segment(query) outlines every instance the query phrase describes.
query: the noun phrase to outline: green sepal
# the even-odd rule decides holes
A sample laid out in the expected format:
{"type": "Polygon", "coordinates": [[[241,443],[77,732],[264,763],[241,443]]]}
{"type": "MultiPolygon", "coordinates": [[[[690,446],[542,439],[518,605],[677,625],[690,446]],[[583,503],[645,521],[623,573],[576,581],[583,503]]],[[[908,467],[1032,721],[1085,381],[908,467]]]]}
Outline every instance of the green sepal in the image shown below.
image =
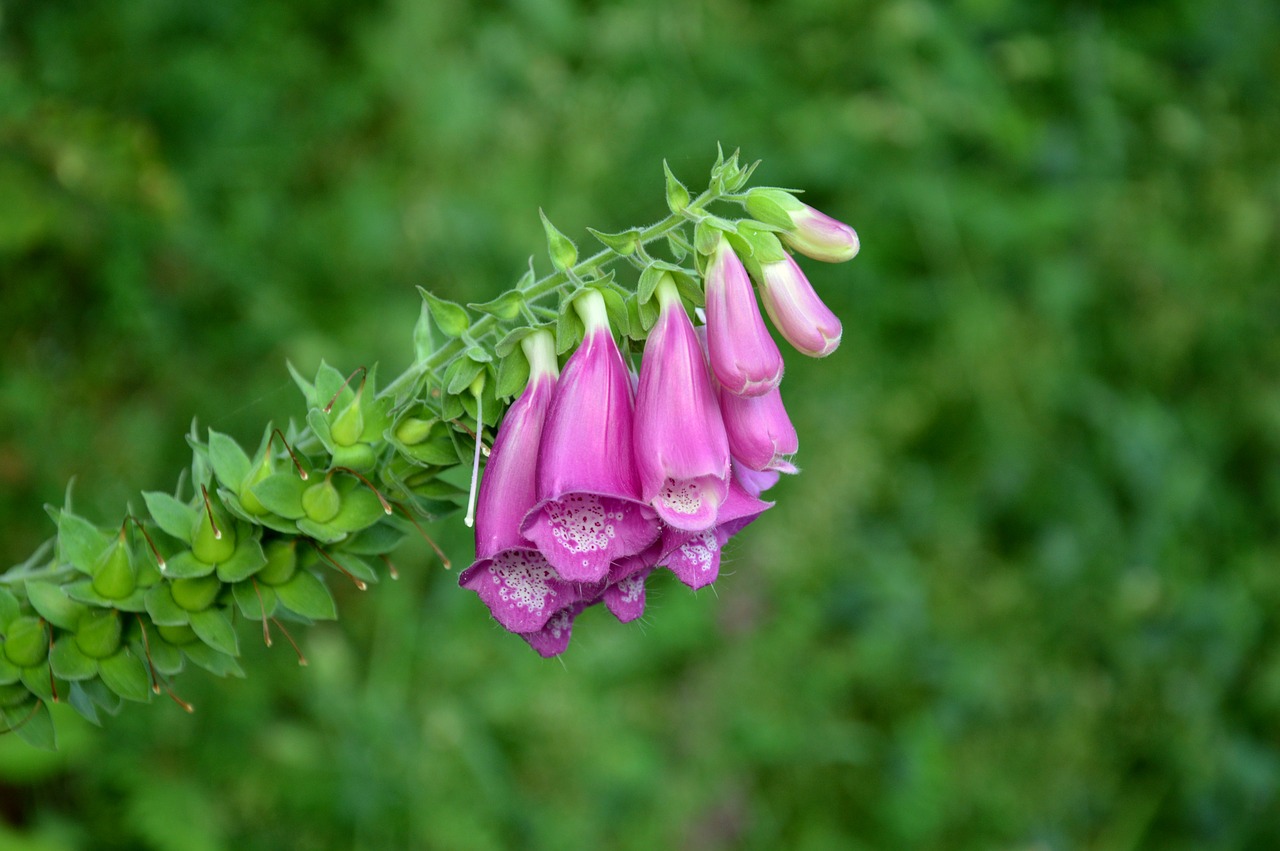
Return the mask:
{"type": "MultiPolygon", "coordinates": [[[[11,684],[0,685],[0,707],[16,706],[29,703],[33,695],[24,684],[16,681],[11,684]]],[[[18,669],[20,675],[22,670],[18,669]]]]}
{"type": "Polygon", "coordinates": [[[712,216],[708,216],[698,222],[694,230],[694,247],[699,254],[706,255],[712,254],[725,233],[731,233],[736,231],[736,227],[732,222],[712,216]]]}
{"type": "Polygon", "coordinates": [[[307,570],[298,570],[290,580],[276,587],[276,591],[281,604],[298,615],[313,620],[322,620],[335,619],[337,615],[336,606],[330,593],[323,581],[307,570]]]}
{"type": "Polygon", "coordinates": [[[233,597],[242,615],[248,619],[260,621],[273,615],[278,605],[278,596],[273,587],[250,580],[233,585],[233,597]]]}
{"type": "Polygon", "coordinates": [[[48,622],[63,629],[72,630],[76,628],[83,613],[87,610],[85,606],[69,598],[63,590],[63,586],[47,582],[31,581],[26,584],[27,597],[32,607],[48,622]]]}
{"type": "Polygon", "coordinates": [[[210,608],[190,614],[190,625],[202,642],[219,651],[231,656],[239,656],[238,639],[233,625],[226,612],[221,608],[210,608]]]}
{"type": "Polygon", "coordinates": [[[333,529],[347,533],[356,532],[367,528],[384,517],[388,516],[377,496],[366,487],[357,484],[343,495],[340,511],[326,525],[333,529]]]}
{"type": "MultiPolygon", "coordinates": [[[[496,381],[488,380],[490,375],[486,372],[480,395],[483,405],[483,423],[490,425],[495,424],[501,411],[505,409],[505,405],[500,405],[494,393],[496,381]]],[[[474,422],[478,420],[480,411],[477,405],[477,399],[474,393],[465,393],[458,396],[468,419],[474,422]]],[[[468,450],[467,457],[471,454],[468,450]]]]}
{"type": "Polygon", "coordinates": [[[240,678],[244,678],[244,673],[236,658],[219,651],[201,642],[197,642],[181,647],[182,652],[195,664],[220,677],[232,676],[240,678]]]}
{"type": "Polygon", "coordinates": [[[491,301],[483,303],[469,303],[467,306],[480,312],[493,316],[502,321],[509,321],[518,317],[525,302],[524,296],[517,288],[506,292],[491,301]]]}
{"type": "Polygon", "coordinates": [[[129,643],[135,655],[145,658],[145,654],[149,653],[152,665],[158,673],[168,676],[172,676],[181,672],[184,667],[184,659],[180,649],[157,634],[148,635],[147,643],[143,643],[140,637],[135,636],[129,643]]]}
{"type": "Polygon", "coordinates": [[[266,557],[256,536],[241,535],[238,546],[231,557],[217,566],[216,573],[219,579],[225,583],[232,583],[242,581],[260,570],[266,563],[266,557]]]}
{"type": "Polygon", "coordinates": [[[108,599],[121,599],[133,593],[137,585],[137,569],[133,551],[122,534],[113,540],[94,562],[91,583],[97,593],[108,599]]]}
{"type": "Polygon", "coordinates": [[[513,351],[519,350],[521,341],[528,335],[542,326],[522,326],[513,329],[504,336],[494,347],[494,353],[499,358],[504,358],[513,351]]]}
{"type": "Polygon", "coordinates": [[[151,491],[142,494],[151,517],[162,530],[176,539],[189,543],[192,531],[198,519],[198,509],[194,506],[183,503],[168,493],[151,491]]]}
{"type": "Polygon", "coordinates": [[[368,584],[375,584],[380,581],[380,577],[367,562],[357,556],[347,553],[340,554],[334,553],[330,556],[354,577],[368,584]]]}
{"type": "Polygon", "coordinates": [[[461,417],[464,411],[460,396],[445,394],[440,401],[441,409],[441,418],[446,421],[451,421],[461,417]]]}
{"type": "Polygon", "coordinates": [[[521,348],[518,347],[500,360],[494,390],[496,396],[502,398],[509,398],[520,394],[528,382],[530,374],[530,365],[521,348]]]}
{"type": "Polygon", "coordinates": [[[159,626],[185,626],[189,624],[189,613],[177,604],[172,595],[170,583],[164,582],[156,585],[147,591],[145,598],[146,609],[153,622],[159,626]]]}
{"type": "Polygon", "coordinates": [[[306,515],[302,505],[302,495],[311,482],[299,478],[295,471],[272,474],[251,488],[253,493],[271,513],[293,521],[306,515]]]}
{"type": "Polygon", "coordinates": [[[227,488],[238,489],[253,470],[253,463],[249,457],[234,439],[209,428],[208,435],[208,446],[210,462],[219,481],[227,488]]]}
{"type": "Polygon", "coordinates": [[[91,580],[86,579],[63,586],[66,595],[73,600],[90,606],[106,608],[114,608],[121,611],[138,613],[146,611],[145,604],[145,597],[150,589],[138,587],[126,597],[115,599],[105,597],[94,588],[91,580]]]}
{"type": "Polygon", "coordinates": [[[772,187],[756,187],[747,192],[745,204],[748,214],[762,223],[787,230],[794,229],[794,224],[787,210],[788,206],[792,209],[799,209],[800,203],[786,191],[772,187]]]}
{"type": "Polygon", "coordinates": [[[53,701],[56,685],[51,680],[51,673],[47,664],[43,660],[40,664],[22,668],[21,679],[22,684],[34,695],[42,700],[53,701]]]}
{"type": "Polygon", "coordinates": [[[667,244],[672,257],[678,262],[683,261],[692,248],[681,238],[672,233],[667,236],[667,244]]]}
{"type": "Polygon", "coordinates": [[[453,361],[445,371],[444,379],[445,391],[451,395],[457,395],[466,391],[484,368],[483,364],[468,357],[459,357],[453,361]]]}
{"type": "Polygon", "coordinates": [[[427,360],[435,351],[434,336],[431,329],[430,310],[425,300],[420,307],[419,317],[415,324],[412,334],[415,361],[420,363],[427,360]]]}
{"type": "Polygon", "coordinates": [[[576,311],[572,309],[572,300],[566,297],[561,302],[555,328],[556,345],[555,349],[557,355],[561,355],[576,347],[583,340],[585,333],[585,326],[576,311]]]}
{"type": "Polygon", "coordinates": [[[623,297],[615,290],[607,286],[597,286],[593,287],[602,294],[611,327],[615,334],[624,337],[628,336],[630,332],[628,315],[623,297]]]}
{"type": "Polygon", "coordinates": [[[167,559],[163,575],[170,579],[182,579],[206,576],[213,573],[216,565],[199,560],[190,550],[185,550],[167,559]]]}
{"type": "Polygon", "coordinates": [[[554,267],[559,271],[565,271],[574,266],[577,260],[578,253],[575,244],[561,233],[550,221],[540,208],[539,215],[547,238],[548,254],[554,267]]]}
{"type": "Polygon", "coordinates": [[[353,399],[356,391],[349,384],[347,376],[322,359],[317,371],[314,388],[314,398],[308,400],[309,407],[320,409],[329,408],[329,410],[345,405],[353,399]]]}
{"type": "Polygon", "coordinates": [[[634,253],[639,244],[640,229],[634,228],[616,234],[603,232],[587,227],[588,232],[605,246],[620,256],[625,257],[634,253]]]}
{"type": "Polygon", "coordinates": [[[202,611],[213,605],[222,588],[222,584],[216,576],[210,575],[201,577],[178,579],[170,583],[172,597],[176,604],[190,613],[202,611]]]}
{"type": "Polygon", "coordinates": [[[668,207],[674,213],[679,214],[686,210],[691,199],[689,191],[672,173],[665,158],[663,164],[665,179],[665,194],[668,207]]]}
{"type": "Polygon", "coordinates": [[[21,677],[21,667],[13,663],[0,651],[0,686],[6,686],[18,682],[21,677]]]}
{"type": "Polygon", "coordinates": [[[21,608],[19,601],[7,588],[0,587],[0,633],[2,633],[9,623],[20,614],[21,608]]]}
{"type": "Polygon", "coordinates": [[[286,361],[286,366],[288,371],[309,405],[315,405],[316,389],[314,384],[304,377],[300,373],[291,361],[286,361]]]}
{"type": "Polygon", "coordinates": [[[100,555],[110,544],[112,536],[80,517],[68,511],[45,506],[58,524],[58,544],[60,561],[70,564],[83,573],[89,574],[100,555]]]}
{"type": "Polygon", "coordinates": [[[705,305],[705,295],[697,277],[682,269],[678,269],[671,272],[683,301],[695,307],[701,307],[705,305]]]}
{"type": "Polygon", "coordinates": [[[83,718],[96,726],[101,726],[101,721],[98,715],[97,707],[79,682],[71,681],[69,687],[66,702],[83,718]]]}
{"type": "Polygon", "coordinates": [[[143,660],[133,653],[129,646],[124,646],[113,655],[98,661],[98,667],[102,680],[109,689],[124,699],[136,702],[149,702],[152,694],[149,673],[143,660]]]}
{"type": "Polygon", "coordinates": [[[118,713],[123,704],[122,699],[105,685],[101,679],[92,679],[74,684],[83,691],[96,706],[113,716],[118,713]]]}
{"type": "Polygon", "coordinates": [[[264,567],[253,577],[260,582],[269,585],[275,585],[286,581],[292,577],[298,566],[297,551],[297,537],[292,537],[285,539],[276,539],[270,542],[263,550],[267,561],[264,567]]]}
{"type": "Polygon", "coordinates": [[[441,299],[422,287],[418,287],[436,325],[443,333],[450,337],[459,337],[469,329],[471,322],[465,308],[453,302],[441,299]]]}
{"type": "Polygon", "coordinates": [[[46,702],[42,700],[33,705],[0,708],[0,715],[3,719],[4,726],[29,745],[43,750],[57,751],[56,735],[53,721],[46,702]]]}
{"type": "Polygon", "coordinates": [[[55,676],[73,682],[94,678],[99,674],[97,661],[86,654],[78,647],[74,636],[65,633],[55,641],[49,655],[49,662],[55,676]]]}
{"type": "Polygon", "coordinates": [[[359,555],[382,555],[393,551],[405,537],[406,531],[389,519],[385,522],[380,522],[361,531],[343,544],[340,551],[359,555]]]}
{"type": "Polygon", "coordinates": [[[82,618],[75,634],[75,643],[80,651],[90,658],[101,659],[113,654],[121,646],[122,626],[119,613],[112,609],[89,609],[82,618]]]}

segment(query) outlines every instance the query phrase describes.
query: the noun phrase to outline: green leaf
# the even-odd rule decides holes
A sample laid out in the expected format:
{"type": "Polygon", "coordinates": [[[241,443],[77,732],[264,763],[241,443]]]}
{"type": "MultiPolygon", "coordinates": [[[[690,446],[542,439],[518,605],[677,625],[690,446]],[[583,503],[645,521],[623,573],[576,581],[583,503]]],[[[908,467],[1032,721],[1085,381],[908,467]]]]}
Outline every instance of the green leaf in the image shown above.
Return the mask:
{"type": "Polygon", "coordinates": [[[395,549],[407,534],[405,530],[389,519],[363,530],[355,535],[342,545],[341,551],[361,555],[380,555],[388,553],[395,549]]]}
{"type": "Polygon", "coordinates": [[[235,440],[210,428],[208,444],[210,461],[215,474],[224,486],[233,490],[237,490],[251,472],[252,461],[235,440]]]}
{"type": "Polygon", "coordinates": [[[54,688],[50,678],[50,669],[43,661],[40,665],[22,668],[21,681],[34,695],[43,700],[53,700],[54,688]]]}
{"type": "Polygon", "coordinates": [[[438,328],[449,337],[459,337],[469,329],[471,322],[466,310],[456,303],[439,298],[424,288],[418,287],[420,292],[438,328]]]}
{"type": "Polygon", "coordinates": [[[111,656],[99,661],[98,665],[102,680],[110,689],[122,698],[136,702],[149,702],[152,693],[149,674],[144,662],[126,645],[111,656]]]}
{"type": "Polygon", "coordinates": [[[105,685],[101,679],[93,679],[74,684],[81,689],[95,705],[114,716],[118,713],[123,704],[122,699],[105,685]]]}
{"type": "Polygon", "coordinates": [[[29,581],[26,585],[28,599],[34,609],[48,622],[58,627],[73,631],[77,628],[80,616],[87,610],[85,606],[69,598],[64,591],[62,586],[47,582],[29,581]]]}
{"type": "Polygon", "coordinates": [[[375,584],[380,581],[380,577],[366,561],[354,555],[346,554],[331,554],[331,557],[349,573],[358,579],[368,584],[375,584]]]}
{"type": "Polygon", "coordinates": [[[258,538],[242,534],[238,540],[236,549],[231,557],[217,566],[217,577],[226,584],[242,581],[258,571],[266,564],[266,558],[258,538]]]}
{"type": "Polygon", "coordinates": [[[173,579],[191,578],[205,576],[214,572],[215,566],[196,558],[190,550],[185,550],[167,559],[165,567],[162,572],[165,577],[173,579]]]}
{"type": "Polygon", "coordinates": [[[297,531],[322,543],[337,543],[348,537],[348,533],[325,524],[319,523],[308,518],[303,518],[296,521],[297,531]]]}
{"type": "Polygon", "coordinates": [[[57,749],[56,735],[51,715],[45,702],[41,701],[34,705],[28,704],[0,709],[4,726],[15,733],[18,737],[29,745],[45,750],[53,751],[57,749]]]}
{"type": "Polygon", "coordinates": [[[276,591],[282,605],[299,615],[312,620],[333,619],[337,616],[336,607],[328,589],[320,579],[307,570],[298,570],[290,580],[276,587],[276,591]]]}
{"type": "Polygon", "coordinates": [[[217,650],[204,643],[196,642],[181,647],[182,651],[193,663],[218,676],[224,677],[229,676],[244,677],[243,670],[235,658],[217,650]]]}
{"type": "Polygon", "coordinates": [[[151,516],[159,527],[173,537],[189,543],[198,515],[198,510],[193,506],[181,502],[167,492],[143,492],[143,497],[151,516]]]}
{"type": "Polygon", "coordinates": [[[111,543],[112,535],[100,529],[84,519],[68,511],[59,511],[58,522],[58,543],[61,560],[71,564],[78,570],[87,574],[92,572],[92,568],[98,558],[111,543]]]}
{"type": "Polygon", "coordinates": [[[79,715],[96,726],[102,726],[98,715],[97,708],[88,694],[79,682],[72,682],[68,691],[67,702],[79,715]]]}
{"type": "Polygon", "coordinates": [[[98,675],[98,662],[85,654],[78,648],[73,635],[65,634],[55,641],[49,655],[49,663],[56,676],[69,681],[78,681],[92,678],[98,675]]]}
{"type": "Polygon", "coordinates": [[[272,474],[252,487],[251,491],[268,510],[275,514],[288,519],[295,520],[304,516],[305,512],[302,506],[302,493],[307,488],[309,483],[301,479],[295,471],[272,474]]]}
{"type": "Polygon", "coordinates": [[[155,624],[163,626],[182,626],[189,624],[189,613],[178,605],[172,595],[170,583],[166,582],[160,582],[147,591],[145,597],[145,604],[148,613],[155,624]]]}
{"type": "Polygon", "coordinates": [[[222,608],[212,607],[202,611],[190,613],[190,625],[202,642],[221,652],[233,656],[239,656],[238,640],[233,626],[226,612],[222,608]]]}

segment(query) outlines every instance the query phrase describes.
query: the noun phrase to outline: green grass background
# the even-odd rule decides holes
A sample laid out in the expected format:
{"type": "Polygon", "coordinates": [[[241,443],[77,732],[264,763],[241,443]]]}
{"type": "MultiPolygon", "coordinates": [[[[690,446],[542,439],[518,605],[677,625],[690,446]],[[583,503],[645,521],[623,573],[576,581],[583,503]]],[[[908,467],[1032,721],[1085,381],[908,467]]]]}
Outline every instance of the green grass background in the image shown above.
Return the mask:
{"type": "MultiPolygon", "coordinates": [[[[195,716],[166,702],[130,709],[98,731],[60,712],[62,751],[47,756],[0,737],[0,849],[277,849],[1268,849],[1280,846],[1280,103],[1280,7],[1265,0],[751,2],[662,0],[78,2],[0,1],[0,565],[20,561],[53,529],[41,509],[75,476],[79,509],[108,522],[141,490],[169,488],[188,457],[183,435],[192,417],[252,444],[266,422],[303,413],[284,364],[405,367],[422,284],[456,300],[483,301],[510,286],[542,243],[537,207],[585,246],[587,225],[611,231],[662,217],[661,159],[692,187],[701,186],[718,142],[762,161],[758,181],[807,189],[807,200],[858,228],[865,248],[851,265],[805,267],[846,328],[842,348],[823,362],[789,354],[785,395],[801,436],[800,474],[777,487],[778,505],[735,541],[716,589],[690,594],[667,576],[653,583],[644,622],[623,627],[596,610],[583,616],[564,662],[544,662],[507,634],[420,549],[399,556],[403,580],[362,595],[338,586],[342,620],[304,634],[310,667],[246,641],[248,680],[220,681],[195,671],[177,681],[195,716]]],[[[457,520],[435,530],[458,563],[470,559],[470,542],[457,520]]]]}

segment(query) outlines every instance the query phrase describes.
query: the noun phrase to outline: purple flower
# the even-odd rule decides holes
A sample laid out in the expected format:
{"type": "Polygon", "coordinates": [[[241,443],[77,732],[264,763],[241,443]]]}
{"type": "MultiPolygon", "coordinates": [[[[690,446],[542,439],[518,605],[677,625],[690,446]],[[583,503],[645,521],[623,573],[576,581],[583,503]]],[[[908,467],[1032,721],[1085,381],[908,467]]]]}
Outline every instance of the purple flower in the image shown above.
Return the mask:
{"type": "Polygon", "coordinates": [[[611,567],[609,579],[600,597],[611,613],[622,623],[633,621],[643,614],[646,602],[645,581],[654,568],[661,554],[661,541],[659,540],[642,553],[619,560],[611,567]]]}
{"type": "Polygon", "coordinates": [[[713,582],[718,576],[722,548],[729,539],[773,505],[752,495],[735,479],[731,482],[726,500],[720,510],[720,516],[715,527],[698,533],[682,532],[669,528],[664,531],[662,543],[666,556],[659,562],[674,573],[681,582],[695,590],[713,582]]]}
{"type": "Polygon", "coordinates": [[[840,342],[842,329],[840,321],[819,298],[799,267],[789,255],[779,261],[762,264],[759,271],[761,297],[768,315],[779,332],[799,351],[809,356],[824,357],[836,349],[840,342]]]}
{"type": "Polygon", "coordinates": [[[758,498],[763,492],[768,490],[777,484],[780,478],[780,471],[776,470],[755,471],[740,463],[734,462],[733,467],[733,477],[734,483],[740,486],[750,495],[758,498]]]}
{"type": "Polygon", "coordinates": [[[779,351],[763,322],[746,269],[723,237],[714,250],[707,268],[705,281],[707,342],[710,364],[716,379],[731,392],[740,395],[759,395],[779,385],[783,372],[783,362],[779,351]]]}
{"type": "Polygon", "coordinates": [[[654,510],[641,501],[639,480],[633,454],[633,401],[629,375],[610,331],[603,296],[588,289],[574,304],[586,326],[584,342],[566,364],[552,399],[542,435],[537,468],[537,503],[521,524],[521,532],[535,544],[563,580],[596,583],[605,578],[613,561],[643,551],[658,536],[659,526],[654,510]]]}
{"type": "Polygon", "coordinates": [[[656,290],[661,313],[647,340],[640,369],[635,424],[635,454],[643,499],[651,503],[660,518],[672,527],[687,531],[703,531],[716,523],[716,513],[727,492],[729,469],[729,445],[703,352],[671,276],[662,277],[656,290]]]}
{"type": "Polygon", "coordinates": [[[547,659],[558,655],[566,649],[570,640],[574,620],[589,604],[582,601],[578,601],[556,611],[540,629],[519,634],[536,652],[547,659]]]}
{"type": "Polygon", "coordinates": [[[536,500],[535,477],[536,459],[546,416],[556,384],[557,368],[552,336],[543,330],[527,336],[522,343],[531,365],[531,376],[523,393],[507,412],[497,435],[480,485],[476,523],[477,560],[458,577],[460,586],[476,591],[502,626],[514,633],[540,630],[557,609],[578,598],[577,589],[557,575],[540,551],[519,534],[520,523],[536,500]]]}
{"type": "Polygon", "coordinates": [[[776,388],[761,396],[749,397],[737,396],[721,388],[720,393],[721,410],[732,456],[738,464],[756,471],[770,470],[789,473],[798,472],[788,459],[798,451],[798,437],[783,405],[780,391],[776,388]]]}
{"type": "Polygon", "coordinates": [[[789,218],[791,228],[779,234],[783,241],[794,250],[813,259],[828,262],[844,262],[856,256],[860,248],[859,238],[853,228],[801,202],[789,193],[778,189],[761,188],[750,191],[747,201],[747,210],[758,219],[783,226],[789,218]]]}

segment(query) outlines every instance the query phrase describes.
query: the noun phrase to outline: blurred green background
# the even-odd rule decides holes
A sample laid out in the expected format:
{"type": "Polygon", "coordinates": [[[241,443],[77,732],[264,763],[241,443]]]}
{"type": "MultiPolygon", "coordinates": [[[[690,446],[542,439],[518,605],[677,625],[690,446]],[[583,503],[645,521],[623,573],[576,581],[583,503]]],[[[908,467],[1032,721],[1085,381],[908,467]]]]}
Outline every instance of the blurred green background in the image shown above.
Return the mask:
{"type": "MultiPolygon", "coordinates": [[[[194,671],[176,682],[195,716],[167,702],[132,708],[97,731],[60,712],[62,751],[52,756],[0,737],[0,850],[16,849],[895,849],[1266,849],[1280,847],[1280,165],[1280,7],[1268,0],[1026,3],[1004,0],[748,3],[665,0],[129,2],[2,0],[0,37],[0,565],[21,561],[53,528],[41,510],[76,476],[78,508],[106,523],[143,489],[169,488],[189,455],[182,436],[193,416],[246,442],[303,409],[284,364],[405,367],[422,284],[456,300],[483,301],[511,284],[542,245],[538,206],[585,246],[587,225],[612,231],[662,217],[661,160],[697,189],[721,143],[763,163],[756,181],[808,189],[807,201],[858,227],[865,249],[851,265],[805,267],[845,326],[844,346],[820,363],[789,354],[785,395],[801,435],[800,474],[776,488],[777,506],[734,542],[717,588],[691,595],[666,575],[652,583],[644,622],[622,627],[601,610],[584,614],[563,662],[545,662],[498,628],[422,547],[399,556],[403,580],[363,595],[337,585],[343,618],[302,637],[311,667],[299,670],[288,647],[247,647],[248,680],[221,681],[194,671]]],[[[470,541],[459,521],[435,530],[457,563],[470,560],[470,541]]]]}

